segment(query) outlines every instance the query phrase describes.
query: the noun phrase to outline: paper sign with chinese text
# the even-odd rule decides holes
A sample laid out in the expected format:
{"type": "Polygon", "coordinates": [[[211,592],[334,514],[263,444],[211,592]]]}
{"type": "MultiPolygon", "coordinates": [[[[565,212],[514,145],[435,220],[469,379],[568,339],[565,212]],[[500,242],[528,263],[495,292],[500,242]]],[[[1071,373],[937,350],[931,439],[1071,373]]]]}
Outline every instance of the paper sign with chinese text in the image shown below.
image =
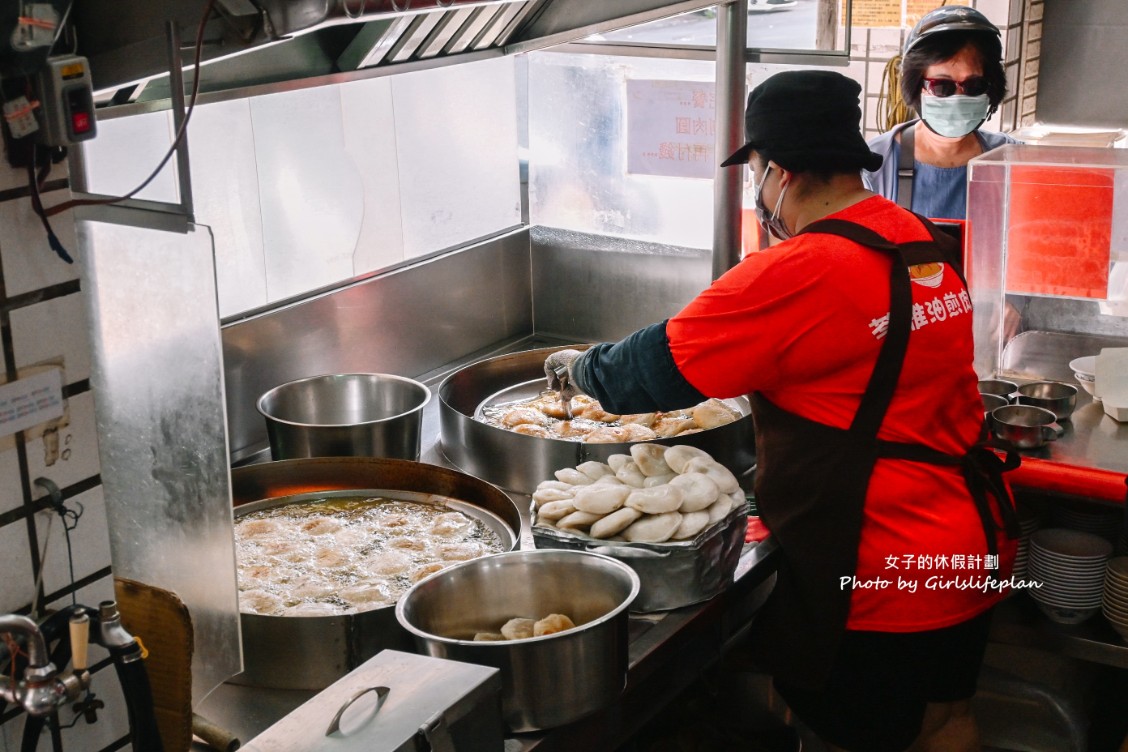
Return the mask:
{"type": "Polygon", "coordinates": [[[716,169],[715,144],[715,88],[712,82],[641,80],[627,80],[627,169],[629,173],[672,177],[713,178],[716,169]]]}

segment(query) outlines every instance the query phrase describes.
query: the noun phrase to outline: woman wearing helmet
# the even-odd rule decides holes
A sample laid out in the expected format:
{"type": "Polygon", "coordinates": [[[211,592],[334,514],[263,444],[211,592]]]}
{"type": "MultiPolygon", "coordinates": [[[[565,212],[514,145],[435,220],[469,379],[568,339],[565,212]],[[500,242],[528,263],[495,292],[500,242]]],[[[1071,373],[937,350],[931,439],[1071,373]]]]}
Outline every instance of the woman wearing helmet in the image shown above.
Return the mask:
{"type": "Polygon", "coordinates": [[[901,91],[905,104],[916,110],[921,119],[909,121],[870,141],[870,149],[886,158],[880,170],[862,173],[867,188],[932,219],[966,219],[967,162],[978,155],[1016,140],[1005,134],[978,130],[995,111],[1007,92],[999,29],[977,10],[962,6],[945,6],[926,13],[907,36],[901,63],[901,91]]]}

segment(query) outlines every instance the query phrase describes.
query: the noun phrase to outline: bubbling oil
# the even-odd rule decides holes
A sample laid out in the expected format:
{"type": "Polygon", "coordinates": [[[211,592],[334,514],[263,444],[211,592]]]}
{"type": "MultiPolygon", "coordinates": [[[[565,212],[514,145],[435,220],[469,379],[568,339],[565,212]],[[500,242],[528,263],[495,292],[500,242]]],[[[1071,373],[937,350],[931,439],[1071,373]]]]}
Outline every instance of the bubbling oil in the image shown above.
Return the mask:
{"type": "Polygon", "coordinates": [[[236,519],[235,536],[240,610],[247,613],[284,616],[313,616],[351,614],[391,605],[416,581],[453,563],[506,550],[499,536],[480,520],[443,506],[375,497],[337,497],[282,505],[249,513],[236,519]]]}

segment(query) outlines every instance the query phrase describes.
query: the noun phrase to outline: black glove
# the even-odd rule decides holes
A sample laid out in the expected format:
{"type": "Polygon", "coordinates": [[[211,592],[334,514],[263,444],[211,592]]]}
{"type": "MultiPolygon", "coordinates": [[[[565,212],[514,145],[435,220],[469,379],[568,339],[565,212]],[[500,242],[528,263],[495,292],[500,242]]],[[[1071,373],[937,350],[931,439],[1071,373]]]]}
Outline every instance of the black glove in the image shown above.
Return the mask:
{"type": "Polygon", "coordinates": [[[547,378],[548,388],[561,394],[562,399],[569,400],[578,394],[578,391],[572,382],[570,371],[571,364],[582,352],[572,349],[564,349],[551,354],[545,359],[544,370],[547,378]]]}

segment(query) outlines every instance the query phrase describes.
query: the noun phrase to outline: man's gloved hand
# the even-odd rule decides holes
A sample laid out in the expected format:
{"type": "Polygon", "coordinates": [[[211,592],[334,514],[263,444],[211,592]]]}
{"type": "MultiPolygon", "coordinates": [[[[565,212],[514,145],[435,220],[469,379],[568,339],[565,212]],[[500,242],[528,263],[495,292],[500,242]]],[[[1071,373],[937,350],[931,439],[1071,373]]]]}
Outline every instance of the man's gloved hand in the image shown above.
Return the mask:
{"type": "Polygon", "coordinates": [[[548,388],[561,393],[562,399],[570,401],[579,391],[573,386],[569,369],[572,363],[582,352],[572,349],[564,349],[551,354],[545,359],[544,370],[547,378],[548,388]]]}

